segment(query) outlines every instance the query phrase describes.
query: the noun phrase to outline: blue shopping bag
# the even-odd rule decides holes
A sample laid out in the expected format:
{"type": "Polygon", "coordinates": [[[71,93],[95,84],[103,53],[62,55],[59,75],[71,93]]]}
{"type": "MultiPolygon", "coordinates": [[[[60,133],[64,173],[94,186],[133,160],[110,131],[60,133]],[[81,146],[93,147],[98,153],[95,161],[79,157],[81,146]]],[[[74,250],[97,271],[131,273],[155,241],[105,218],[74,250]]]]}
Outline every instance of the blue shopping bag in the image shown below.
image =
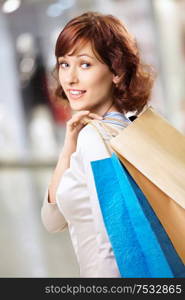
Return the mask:
{"type": "Polygon", "coordinates": [[[185,277],[185,267],[177,253],[163,227],[149,203],[141,190],[118,158],[114,152],[111,157],[91,162],[92,169],[97,193],[104,222],[113,250],[121,276],[128,278],[170,278],[185,277]]]}

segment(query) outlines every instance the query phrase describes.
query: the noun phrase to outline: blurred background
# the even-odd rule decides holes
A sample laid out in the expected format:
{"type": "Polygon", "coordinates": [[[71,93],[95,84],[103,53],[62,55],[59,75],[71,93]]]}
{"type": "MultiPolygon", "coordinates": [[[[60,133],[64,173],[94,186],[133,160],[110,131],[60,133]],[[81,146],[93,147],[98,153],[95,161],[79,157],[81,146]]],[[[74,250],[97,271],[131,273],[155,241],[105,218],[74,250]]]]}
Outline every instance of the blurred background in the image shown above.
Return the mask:
{"type": "Polygon", "coordinates": [[[62,148],[65,132],[65,123],[71,114],[70,109],[61,102],[54,98],[52,91],[53,83],[52,73],[55,63],[54,49],[57,36],[68,20],[86,11],[90,10],[113,14],[125,22],[130,32],[135,35],[143,58],[146,62],[153,65],[158,75],[153,90],[151,104],[162,114],[167,118],[172,125],[185,134],[185,0],[21,0],[0,0],[0,163],[0,277],[79,277],[79,271],[67,230],[61,233],[50,234],[44,229],[40,217],[40,211],[46,189],[57,161],[58,156],[62,148]]]}

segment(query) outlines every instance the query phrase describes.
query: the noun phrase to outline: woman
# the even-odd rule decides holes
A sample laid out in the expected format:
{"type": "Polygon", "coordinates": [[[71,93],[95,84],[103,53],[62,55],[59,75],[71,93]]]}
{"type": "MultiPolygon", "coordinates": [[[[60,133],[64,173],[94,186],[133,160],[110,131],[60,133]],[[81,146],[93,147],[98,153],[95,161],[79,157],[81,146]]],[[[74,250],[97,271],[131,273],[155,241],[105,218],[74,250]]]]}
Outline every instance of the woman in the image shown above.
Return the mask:
{"type": "Polygon", "coordinates": [[[45,198],[42,209],[42,221],[49,232],[61,231],[68,226],[74,248],[79,264],[81,277],[121,277],[110,241],[104,225],[91,167],[91,162],[110,157],[110,154],[101,139],[98,133],[88,121],[92,120],[101,132],[106,143],[109,143],[110,138],[103,125],[108,125],[120,131],[131,122],[125,115],[128,112],[140,113],[148,102],[153,84],[153,76],[147,65],[142,64],[139,55],[135,40],[122,23],[115,16],[92,12],[88,12],[71,20],[64,28],[57,39],[55,52],[56,58],[56,72],[58,76],[59,84],[55,94],[68,101],[71,108],[74,113],[66,125],[66,133],[63,147],[55,170],[51,179],[48,193],[45,198]]]}

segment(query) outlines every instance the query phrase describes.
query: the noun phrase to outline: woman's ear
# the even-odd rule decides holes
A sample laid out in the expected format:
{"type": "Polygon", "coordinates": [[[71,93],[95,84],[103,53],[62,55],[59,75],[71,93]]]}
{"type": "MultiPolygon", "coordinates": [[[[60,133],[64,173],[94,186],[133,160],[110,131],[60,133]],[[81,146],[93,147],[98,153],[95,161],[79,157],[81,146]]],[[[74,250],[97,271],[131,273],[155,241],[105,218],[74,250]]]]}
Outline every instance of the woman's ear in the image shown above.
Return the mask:
{"type": "Polygon", "coordinates": [[[120,77],[117,75],[113,75],[113,83],[117,85],[119,83],[120,77]]]}

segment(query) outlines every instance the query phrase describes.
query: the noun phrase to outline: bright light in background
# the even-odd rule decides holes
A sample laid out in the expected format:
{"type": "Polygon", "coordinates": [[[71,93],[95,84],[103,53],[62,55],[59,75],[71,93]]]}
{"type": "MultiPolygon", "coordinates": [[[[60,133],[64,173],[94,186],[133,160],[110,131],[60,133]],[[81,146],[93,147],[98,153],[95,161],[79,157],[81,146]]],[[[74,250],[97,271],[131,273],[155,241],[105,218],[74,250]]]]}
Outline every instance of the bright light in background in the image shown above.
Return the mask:
{"type": "Polygon", "coordinates": [[[59,3],[55,3],[55,4],[50,5],[47,10],[47,15],[51,17],[55,17],[60,16],[60,15],[63,10],[60,4],[59,3]]]}
{"type": "Polygon", "coordinates": [[[156,0],[154,3],[154,4],[161,13],[165,12],[166,15],[168,15],[168,13],[173,13],[174,11],[174,1],[172,0],[168,0],[164,1],[156,0]]]}
{"type": "Polygon", "coordinates": [[[34,42],[34,38],[32,34],[28,32],[27,32],[20,34],[17,39],[16,42],[16,48],[19,53],[24,54],[32,52],[34,52],[35,45],[34,42]]]}
{"type": "Polygon", "coordinates": [[[23,73],[31,73],[34,67],[34,59],[29,57],[27,58],[23,58],[20,63],[20,71],[23,73]]]}
{"type": "Polygon", "coordinates": [[[4,13],[11,13],[18,9],[20,7],[21,3],[21,1],[19,0],[7,0],[7,1],[3,3],[2,10],[4,13]]]}
{"type": "Polygon", "coordinates": [[[76,0],[57,0],[59,1],[55,3],[48,6],[46,13],[49,17],[57,17],[61,15],[64,10],[68,9],[74,5],[75,1],[76,0]]]}

